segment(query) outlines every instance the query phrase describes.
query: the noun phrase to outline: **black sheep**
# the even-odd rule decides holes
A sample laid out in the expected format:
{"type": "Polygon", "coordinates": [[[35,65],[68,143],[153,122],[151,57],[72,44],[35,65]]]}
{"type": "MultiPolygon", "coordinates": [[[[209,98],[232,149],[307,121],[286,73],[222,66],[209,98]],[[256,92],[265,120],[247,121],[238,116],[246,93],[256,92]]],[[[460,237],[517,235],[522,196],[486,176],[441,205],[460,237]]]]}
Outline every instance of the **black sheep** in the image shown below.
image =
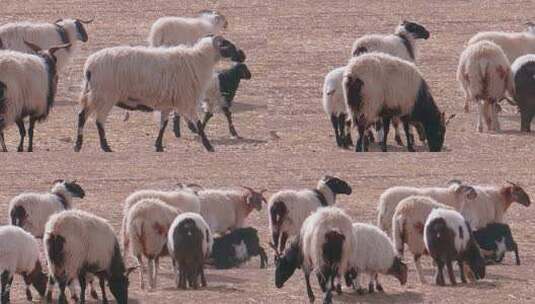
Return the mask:
{"type": "Polygon", "coordinates": [[[514,240],[510,228],[507,224],[499,223],[492,223],[474,232],[474,237],[481,249],[492,252],[491,256],[487,256],[487,259],[490,259],[499,264],[503,259],[506,252],[514,251],[517,265],[520,265],[520,262],[517,243],[514,240]]]}
{"type": "Polygon", "coordinates": [[[521,132],[530,132],[531,130],[530,126],[532,120],[535,115],[535,55],[526,55],[516,59],[511,67],[512,68],[515,91],[514,98],[519,108],[521,116],[521,132]]]}
{"type": "Polygon", "coordinates": [[[221,269],[226,269],[236,267],[244,263],[254,256],[260,256],[260,268],[265,268],[267,263],[267,256],[264,250],[260,245],[260,243],[257,230],[251,227],[246,228],[240,228],[233,231],[220,237],[214,238],[214,241],[212,249],[212,260],[216,268],[221,269]]]}

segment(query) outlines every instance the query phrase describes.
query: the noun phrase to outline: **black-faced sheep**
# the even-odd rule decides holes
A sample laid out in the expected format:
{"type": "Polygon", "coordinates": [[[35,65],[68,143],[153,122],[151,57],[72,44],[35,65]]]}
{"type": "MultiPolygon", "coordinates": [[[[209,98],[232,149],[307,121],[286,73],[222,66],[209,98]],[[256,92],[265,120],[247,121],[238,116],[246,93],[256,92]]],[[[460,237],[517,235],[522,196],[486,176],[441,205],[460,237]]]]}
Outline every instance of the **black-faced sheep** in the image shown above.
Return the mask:
{"type": "Polygon", "coordinates": [[[531,132],[531,124],[532,120],[535,115],[535,55],[529,54],[517,58],[513,63],[511,67],[513,76],[515,91],[514,98],[519,108],[521,116],[521,126],[520,128],[521,132],[531,132]]]}
{"type": "Polygon", "coordinates": [[[212,261],[217,269],[226,269],[236,267],[248,261],[251,257],[258,256],[260,257],[260,268],[265,268],[268,260],[265,250],[260,246],[260,242],[257,230],[251,227],[239,228],[219,237],[215,237],[212,250],[212,261]]]}
{"type": "Polygon", "coordinates": [[[518,245],[514,240],[509,226],[507,224],[497,223],[492,223],[481,229],[474,231],[474,237],[482,251],[483,255],[489,260],[499,263],[503,260],[506,252],[511,251],[515,253],[516,264],[520,266],[520,260],[518,252],[518,245]]]}

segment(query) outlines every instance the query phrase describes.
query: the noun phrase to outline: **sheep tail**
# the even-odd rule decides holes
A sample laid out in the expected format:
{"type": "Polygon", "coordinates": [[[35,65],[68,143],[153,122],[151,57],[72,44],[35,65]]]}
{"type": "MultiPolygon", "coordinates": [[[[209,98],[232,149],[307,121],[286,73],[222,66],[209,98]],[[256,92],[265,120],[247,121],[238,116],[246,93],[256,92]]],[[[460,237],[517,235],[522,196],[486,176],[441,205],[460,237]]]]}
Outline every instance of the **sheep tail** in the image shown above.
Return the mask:
{"type": "Polygon", "coordinates": [[[404,252],[404,248],[405,238],[404,240],[405,228],[406,224],[402,217],[393,217],[392,222],[392,237],[395,247],[396,250],[400,256],[403,256],[404,252]]]}
{"type": "Polygon", "coordinates": [[[9,224],[16,226],[23,227],[24,223],[25,218],[26,220],[27,214],[25,208],[21,206],[16,206],[11,210],[10,215],[11,223],[9,224]]]}
{"type": "Polygon", "coordinates": [[[343,258],[344,253],[345,237],[340,231],[336,230],[332,230],[325,233],[325,241],[322,247],[322,255],[323,261],[321,269],[321,275],[326,279],[331,277],[337,275],[340,266],[343,258]]]}
{"type": "Polygon", "coordinates": [[[489,92],[488,93],[489,80],[490,76],[488,71],[490,63],[486,60],[481,60],[480,64],[479,75],[481,87],[480,96],[480,98],[484,99],[488,96],[489,92]]]}
{"type": "Polygon", "coordinates": [[[83,85],[83,89],[81,93],[80,100],[80,104],[84,109],[89,107],[90,105],[89,95],[90,89],[91,71],[86,71],[84,80],[83,85]]]}
{"type": "Polygon", "coordinates": [[[52,234],[46,241],[46,249],[51,262],[55,267],[62,267],[65,261],[65,254],[64,249],[66,240],[63,236],[57,235],[52,234]]]}

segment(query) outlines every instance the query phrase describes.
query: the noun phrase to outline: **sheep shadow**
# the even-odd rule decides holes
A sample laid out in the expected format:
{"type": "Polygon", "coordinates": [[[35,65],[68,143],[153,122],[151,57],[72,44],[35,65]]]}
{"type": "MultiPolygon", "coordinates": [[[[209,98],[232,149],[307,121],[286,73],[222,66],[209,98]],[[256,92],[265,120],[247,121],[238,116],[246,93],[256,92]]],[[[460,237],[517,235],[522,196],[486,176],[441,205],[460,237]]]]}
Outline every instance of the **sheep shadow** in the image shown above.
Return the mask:
{"type": "Polygon", "coordinates": [[[233,113],[237,113],[253,111],[258,110],[260,109],[265,110],[267,109],[267,105],[260,105],[243,103],[234,101],[232,104],[232,106],[231,110],[233,113]]]}
{"type": "Polygon", "coordinates": [[[356,292],[352,293],[345,293],[341,295],[335,295],[334,298],[336,302],[347,303],[356,303],[354,302],[363,303],[395,303],[408,304],[419,303],[423,301],[423,296],[419,293],[408,291],[401,293],[393,294],[389,294],[381,292],[378,292],[371,294],[358,295],[356,292]]]}
{"type": "Polygon", "coordinates": [[[266,144],[267,140],[256,139],[250,138],[239,137],[237,138],[226,137],[224,138],[216,138],[210,139],[210,142],[215,145],[231,146],[243,144],[249,145],[262,144],[266,144]]]}

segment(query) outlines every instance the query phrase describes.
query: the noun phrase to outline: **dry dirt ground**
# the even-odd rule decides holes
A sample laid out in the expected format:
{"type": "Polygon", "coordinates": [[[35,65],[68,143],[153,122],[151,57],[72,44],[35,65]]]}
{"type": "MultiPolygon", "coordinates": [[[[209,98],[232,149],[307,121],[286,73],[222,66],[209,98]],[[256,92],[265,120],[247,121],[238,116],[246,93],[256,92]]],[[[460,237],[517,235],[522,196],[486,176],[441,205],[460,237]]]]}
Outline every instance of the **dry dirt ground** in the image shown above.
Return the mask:
{"type": "MultiPolygon", "coordinates": [[[[375,222],[378,196],[388,187],[395,185],[443,185],[453,177],[473,183],[502,184],[507,180],[518,181],[535,197],[535,183],[533,159],[534,136],[519,133],[519,117],[509,105],[501,115],[503,132],[499,134],[475,133],[476,113],[462,113],[463,101],[455,79],[456,63],[465,42],[479,30],[522,30],[535,8],[533,1],[242,1],[33,1],[4,1],[2,7],[2,22],[30,20],[51,22],[60,17],[95,17],[95,22],[88,26],[89,40],[61,78],[57,103],[48,121],[36,128],[35,154],[3,154],[0,159],[0,186],[1,218],[5,219],[9,199],[23,191],[47,191],[52,181],[58,178],[77,179],[87,192],[86,198],[76,202],[80,208],[107,218],[118,232],[123,199],[134,190],[148,187],[169,188],[177,182],[194,182],[211,187],[243,185],[269,189],[269,195],[282,188],[313,187],[322,174],[336,174],[348,181],[355,189],[351,196],[341,198],[339,203],[356,221],[375,222]],[[87,124],[84,150],[79,155],[71,151],[83,62],[89,54],[108,46],[144,43],[151,23],[163,15],[191,15],[203,8],[218,8],[228,17],[230,26],[225,35],[245,50],[254,79],[244,83],[237,96],[238,108],[235,123],[244,140],[229,139],[224,119],[216,115],[207,131],[217,151],[213,154],[206,153],[188,131],[180,141],[167,132],[165,153],[152,153],[157,128],[150,114],[134,114],[128,122],[122,122],[123,112],[117,109],[108,119],[108,137],[115,154],[100,153],[93,121],[87,124]],[[366,33],[389,33],[403,19],[417,20],[431,31],[431,38],[419,45],[420,53],[418,63],[430,85],[440,107],[448,112],[459,114],[447,130],[445,153],[357,153],[336,149],[330,126],[320,105],[322,78],[332,68],[345,64],[354,39],[366,33]]],[[[522,266],[515,266],[509,256],[503,265],[489,267],[487,278],[478,283],[444,288],[419,284],[411,262],[408,286],[402,287],[391,278],[384,278],[386,293],[359,297],[349,290],[342,296],[335,296],[335,303],[534,303],[535,239],[532,233],[534,223],[532,209],[514,205],[507,217],[520,248],[522,266]]],[[[240,269],[225,271],[208,270],[208,288],[196,291],[175,290],[169,262],[163,263],[158,290],[148,293],[140,291],[136,272],[131,278],[130,303],[306,303],[303,275],[297,272],[281,290],[275,288],[273,263],[270,255],[269,270],[259,270],[257,258],[240,269]]],[[[267,216],[264,209],[261,213],[253,212],[247,222],[259,229],[263,243],[268,241],[267,216]]],[[[12,303],[23,303],[24,293],[18,277],[12,295],[12,303]]],[[[9,151],[16,150],[16,127],[7,132],[9,151]]],[[[426,259],[426,273],[430,277],[433,270],[430,260],[426,259]]],[[[316,296],[321,296],[317,284],[313,281],[316,296]]],[[[393,151],[405,151],[395,146],[390,146],[393,151]]]]}

